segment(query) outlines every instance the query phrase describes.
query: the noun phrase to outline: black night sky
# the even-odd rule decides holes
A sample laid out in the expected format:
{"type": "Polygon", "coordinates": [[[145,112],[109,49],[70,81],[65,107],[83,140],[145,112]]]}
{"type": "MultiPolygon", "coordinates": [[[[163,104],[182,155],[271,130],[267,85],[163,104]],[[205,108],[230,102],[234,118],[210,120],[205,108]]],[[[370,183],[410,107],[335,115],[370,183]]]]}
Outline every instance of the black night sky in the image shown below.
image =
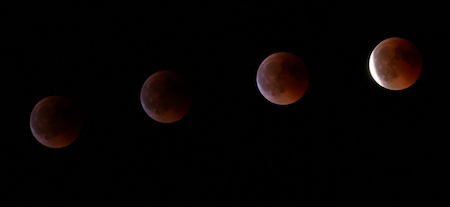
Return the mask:
{"type": "Polygon", "coordinates": [[[375,6],[365,3],[356,4],[326,3],[321,1],[286,3],[275,1],[270,4],[221,3],[113,4],[14,4],[6,7],[6,22],[3,26],[2,56],[1,75],[4,112],[3,137],[1,142],[2,200],[8,202],[34,202],[64,205],[75,202],[86,203],[93,201],[101,204],[121,202],[175,206],[249,206],[260,203],[264,206],[359,204],[396,204],[415,203],[442,204],[448,200],[448,135],[443,129],[448,126],[447,85],[444,77],[449,68],[442,63],[449,57],[445,50],[449,33],[445,12],[439,11],[444,5],[425,5],[413,1],[405,5],[392,3],[375,6]],[[420,78],[414,85],[402,91],[387,91],[372,80],[368,71],[368,56],[378,43],[389,37],[400,37],[410,40],[420,50],[424,63],[420,78]],[[296,103],[286,106],[273,105],[261,95],[256,85],[256,72],[263,59],[276,52],[290,52],[301,58],[309,69],[310,81],[306,94],[296,103]],[[65,96],[75,102],[83,113],[83,129],[77,140],[66,148],[52,149],[41,145],[32,135],[29,124],[31,110],[41,99],[53,95],[65,96]],[[187,116],[173,124],[162,124],[149,118],[141,106],[140,93],[142,85],[149,76],[160,70],[176,71],[188,79],[194,94],[193,104],[187,116]]]}

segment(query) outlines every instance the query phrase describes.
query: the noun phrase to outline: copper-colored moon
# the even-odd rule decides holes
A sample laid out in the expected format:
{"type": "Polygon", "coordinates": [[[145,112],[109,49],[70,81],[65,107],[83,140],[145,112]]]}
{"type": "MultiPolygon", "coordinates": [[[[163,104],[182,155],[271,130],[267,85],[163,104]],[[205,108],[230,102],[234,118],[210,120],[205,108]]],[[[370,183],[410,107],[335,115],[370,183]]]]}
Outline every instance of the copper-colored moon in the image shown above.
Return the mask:
{"type": "Polygon", "coordinates": [[[309,73],[303,61],[295,55],[285,52],[277,52],[267,57],[260,65],[257,72],[257,77],[256,79],[258,88],[261,93],[266,99],[275,104],[282,105],[286,105],[291,104],[299,100],[305,93],[309,84],[309,73]]]}
{"type": "Polygon", "coordinates": [[[146,113],[153,119],[162,123],[171,123],[179,120],[187,114],[192,104],[193,97],[191,89],[187,79],[180,75],[179,73],[167,70],[154,73],[146,80],[142,87],[140,97],[142,106],[146,113]]]}
{"type": "Polygon", "coordinates": [[[33,109],[30,118],[30,126],[33,136],[43,145],[52,148],[60,148],[68,146],[76,140],[81,131],[82,125],[82,119],[81,114],[75,103],[65,97],[59,96],[50,96],[39,101],[33,109]]]}
{"type": "Polygon", "coordinates": [[[421,73],[422,67],[422,59],[419,51],[413,43],[405,39],[397,37],[393,37],[382,41],[375,47],[370,56],[369,61],[369,70],[372,77],[379,85],[387,89],[394,90],[402,90],[407,88],[414,84],[418,79],[421,73]]]}

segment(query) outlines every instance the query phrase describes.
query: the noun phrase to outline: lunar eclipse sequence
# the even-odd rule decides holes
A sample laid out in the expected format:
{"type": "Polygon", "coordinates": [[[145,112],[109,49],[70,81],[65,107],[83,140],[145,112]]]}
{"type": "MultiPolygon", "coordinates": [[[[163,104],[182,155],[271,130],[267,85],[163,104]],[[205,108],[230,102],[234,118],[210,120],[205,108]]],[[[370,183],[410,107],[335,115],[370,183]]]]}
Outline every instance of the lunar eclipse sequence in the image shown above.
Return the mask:
{"type": "MultiPolygon", "coordinates": [[[[393,37],[381,41],[370,54],[368,62],[369,73],[376,84],[389,91],[399,91],[408,88],[418,80],[422,69],[422,59],[419,51],[413,43],[405,39],[397,37],[393,37]]],[[[307,91],[309,83],[309,73],[306,65],[299,56],[286,52],[277,52],[266,57],[259,66],[256,73],[256,86],[264,98],[275,105],[290,105],[300,100],[307,91]]],[[[149,117],[160,123],[172,123],[180,120],[188,113],[193,103],[193,92],[187,79],[177,72],[166,70],[162,70],[153,74],[146,80],[141,89],[140,97],[142,108],[149,117]]],[[[49,96],[38,102],[31,112],[30,121],[30,126],[33,136],[43,145],[50,148],[62,148],[68,146],[76,140],[81,131],[82,125],[81,113],[74,102],[62,96],[49,96]]]]}

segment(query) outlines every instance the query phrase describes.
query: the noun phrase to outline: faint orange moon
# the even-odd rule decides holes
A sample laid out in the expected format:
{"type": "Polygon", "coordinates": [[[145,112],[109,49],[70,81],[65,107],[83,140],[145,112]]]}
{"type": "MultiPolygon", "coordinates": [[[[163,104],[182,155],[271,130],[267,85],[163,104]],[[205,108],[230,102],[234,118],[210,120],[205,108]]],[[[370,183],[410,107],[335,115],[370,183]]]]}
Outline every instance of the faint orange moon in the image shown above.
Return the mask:
{"type": "Polygon", "coordinates": [[[309,73],[304,63],[300,58],[293,54],[285,52],[277,52],[267,57],[260,65],[257,72],[256,82],[259,90],[266,99],[275,104],[282,105],[286,105],[291,104],[299,100],[305,93],[309,84],[309,73]]]}
{"type": "Polygon", "coordinates": [[[61,96],[50,96],[39,101],[33,109],[30,118],[30,126],[33,136],[43,145],[52,148],[61,148],[69,145],[76,140],[81,131],[82,125],[82,120],[81,113],[73,101],[61,96]]]}
{"type": "Polygon", "coordinates": [[[141,104],[146,113],[153,119],[162,123],[171,123],[179,120],[187,114],[192,104],[193,96],[192,91],[187,79],[176,72],[167,70],[163,70],[152,74],[145,82],[142,87],[140,96],[141,100],[141,104]]]}
{"type": "Polygon", "coordinates": [[[422,59],[419,51],[413,43],[405,39],[397,37],[393,37],[382,41],[375,47],[370,56],[369,61],[369,70],[372,77],[379,85],[387,89],[394,90],[402,90],[407,88],[414,84],[418,79],[422,70],[422,59]]]}

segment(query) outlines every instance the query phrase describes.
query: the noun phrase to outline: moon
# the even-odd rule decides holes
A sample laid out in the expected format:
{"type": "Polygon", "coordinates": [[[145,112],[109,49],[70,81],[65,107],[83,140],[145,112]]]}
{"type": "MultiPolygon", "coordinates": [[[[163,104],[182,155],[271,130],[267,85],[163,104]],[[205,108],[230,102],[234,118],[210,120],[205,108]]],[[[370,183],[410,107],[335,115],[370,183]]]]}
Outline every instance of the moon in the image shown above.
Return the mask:
{"type": "Polygon", "coordinates": [[[293,54],[285,52],[277,52],[267,57],[260,65],[257,72],[256,82],[259,90],[266,99],[275,104],[282,105],[289,105],[299,100],[306,92],[309,84],[309,73],[304,63],[300,58],[293,54]]]}
{"type": "Polygon", "coordinates": [[[370,56],[369,61],[369,70],[372,77],[380,86],[390,90],[402,90],[407,88],[414,84],[418,79],[421,73],[422,67],[422,59],[419,51],[413,43],[405,39],[397,37],[393,37],[382,41],[375,47],[370,56]]]}
{"type": "Polygon", "coordinates": [[[30,118],[30,127],[33,135],[41,144],[50,148],[62,148],[68,146],[76,140],[81,131],[82,125],[82,119],[81,114],[75,103],[69,99],[61,96],[50,96],[39,101],[33,109],[30,118]]]}
{"type": "Polygon", "coordinates": [[[187,79],[176,72],[167,70],[163,70],[152,74],[145,82],[142,87],[140,96],[141,100],[141,104],[148,116],[157,121],[163,123],[171,123],[179,120],[187,114],[192,104],[193,96],[192,91],[187,79]]]}

